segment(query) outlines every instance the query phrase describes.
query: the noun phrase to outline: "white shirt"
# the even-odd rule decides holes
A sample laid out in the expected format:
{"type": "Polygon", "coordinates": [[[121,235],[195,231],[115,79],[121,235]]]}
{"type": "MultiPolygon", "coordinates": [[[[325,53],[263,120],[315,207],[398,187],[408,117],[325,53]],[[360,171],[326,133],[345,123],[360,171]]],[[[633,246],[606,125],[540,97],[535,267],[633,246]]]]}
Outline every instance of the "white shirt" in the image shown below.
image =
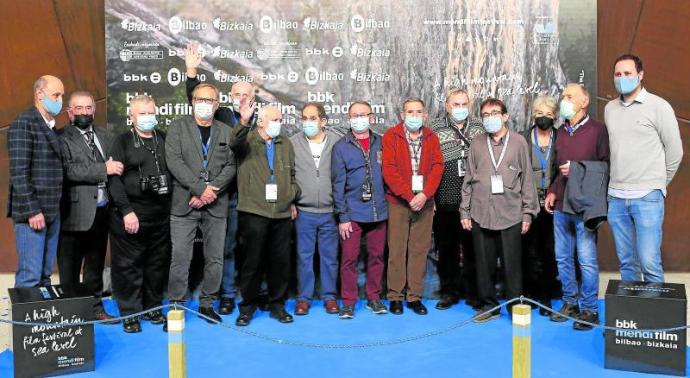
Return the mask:
{"type": "Polygon", "coordinates": [[[308,139],[309,146],[316,166],[318,168],[327,137],[324,137],[323,141],[320,143],[312,142],[312,141],[308,139]]]}
{"type": "Polygon", "coordinates": [[[55,127],[56,122],[54,118],[51,120],[49,120],[42,115],[43,118],[49,128],[49,129],[53,130],[55,127]]]}

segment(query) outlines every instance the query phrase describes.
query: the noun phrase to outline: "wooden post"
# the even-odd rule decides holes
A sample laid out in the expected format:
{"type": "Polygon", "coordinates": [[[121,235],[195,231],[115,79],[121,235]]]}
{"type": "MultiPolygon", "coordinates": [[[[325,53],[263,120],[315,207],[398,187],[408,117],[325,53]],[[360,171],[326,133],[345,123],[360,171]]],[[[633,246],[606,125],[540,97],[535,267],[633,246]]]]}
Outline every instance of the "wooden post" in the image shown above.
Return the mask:
{"type": "Polygon", "coordinates": [[[513,378],[527,378],[531,377],[531,306],[523,304],[513,305],[513,349],[512,353],[513,359],[513,378]]]}
{"type": "Polygon", "coordinates": [[[186,378],[186,353],[184,339],[184,310],[170,310],[167,315],[168,323],[169,370],[169,378],[186,378]]]}

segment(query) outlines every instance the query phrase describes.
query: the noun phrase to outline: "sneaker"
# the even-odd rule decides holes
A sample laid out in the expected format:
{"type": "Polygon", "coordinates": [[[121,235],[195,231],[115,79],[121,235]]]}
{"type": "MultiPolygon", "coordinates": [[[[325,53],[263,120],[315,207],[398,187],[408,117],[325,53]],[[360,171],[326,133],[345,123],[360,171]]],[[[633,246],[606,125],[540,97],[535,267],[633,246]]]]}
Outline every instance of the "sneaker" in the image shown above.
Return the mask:
{"type": "Polygon", "coordinates": [[[580,313],[578,304],[571,305],[573,304],[563,304],[560,310],[556,313],[552,313],[550,316],[550,320],[554,322],[564,322],[569,319],[564,316],[575,317],[580,313]]]}
{"type": "Polygon", "coordinates": [[[598,313],[586,310],[585,310],[577,316],[578,321],[573,322],[573,328],[576,330],[591,330],[595,326],[587,324],[581,323],[580,324],[579,320],[588,322],[590,323],[599,324],[599,320],[598,313]]]}
{"type": "Polygon", "coordinates": [[[500,312],[488,312],[484,309],[480,309],[475,313],[473,322],[478,323],[484,323],[494,319],[496,319],[500,317],[500,312]]]}
{"type": "Polygon", "coordinates": [[[354,317],[354,309],[352,305],[348,305],[344,304],[340,310],[339,317],[341,319],[353,319],[354,317]]]}
{"type": "Polygon", "coordinates": [[[382,314],[386,314],[388,311],[385,305],[379,300],[371,300],[367,302],[366,308],[370,310],[375,314],[379,315],[382,314]]]}

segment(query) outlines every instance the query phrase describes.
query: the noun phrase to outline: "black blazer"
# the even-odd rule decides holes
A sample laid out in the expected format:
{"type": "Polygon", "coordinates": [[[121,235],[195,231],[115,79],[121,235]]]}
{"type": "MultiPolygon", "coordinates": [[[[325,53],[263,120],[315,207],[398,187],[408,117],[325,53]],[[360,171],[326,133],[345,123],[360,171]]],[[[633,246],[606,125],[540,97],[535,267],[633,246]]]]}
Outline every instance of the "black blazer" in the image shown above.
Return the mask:
{"type": "Polygon", "coordinates": [[[55,131],[51,130],[36,107],[32,106],[14,120],[9,129],[7,142],[9,157],[10,183],[7,216],[12,218],[15,222],[27,222],[30,217],[42,212],[47,221],[52,221],[59,216],[59,206],[62,193],[63,174],[60,144],[55,131]]]}

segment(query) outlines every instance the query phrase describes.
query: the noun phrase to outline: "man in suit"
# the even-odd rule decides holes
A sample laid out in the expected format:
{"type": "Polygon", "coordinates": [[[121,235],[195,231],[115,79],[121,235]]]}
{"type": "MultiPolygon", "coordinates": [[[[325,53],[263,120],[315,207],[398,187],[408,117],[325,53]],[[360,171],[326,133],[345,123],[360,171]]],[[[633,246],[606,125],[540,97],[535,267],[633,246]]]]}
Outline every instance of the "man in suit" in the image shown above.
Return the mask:
{"type": "Polygon", "coordinates": [[[54,76],[47,75],[40,77],[33,86],[34,105],[23,113],[10,125],[7,144],[9,156],[10,184],[7,215],[13,218],[18,258],[18,266],[15,278],[15,287],[33,287],[50,285],[50,279],[57,248],[60,226],[59,205],[62,192],[63,175],[60,146],[55,130],[55,116],[61,111],[64,86],[60,79],[54,76]]]}
{"type": "MultiPolygon", "coordinates": [[[[69,125],[65,127],[60,139],[65,176],[60,239],[60,245],[57,257],[61,284],[79,284],[83,263],[83,282],[95,297],[94,312],[95,320],[109,320],[114,318],[106,313],[101,300],[103,289],[103,274],[107,245],[108,227],[107,222],[108,194],[105,186],[108,176],[122,174],[123,164],[113,160],[110,153],[113,138],[107,130],[93,125],[95,109],[94,97],[88,92],[79,91],[71,94],[68,104],[69,125]]],[[[120,321],[109,321],[108,324],[116,324],[120,321]]]]}
{"type": "Polygon", "coordinates": [[[230,148],[230,127],[214,119],[213,116],[219,105],[219,92],[213,85],[201,84],[195,88],[192,101],[194,112],[192,117],[181,117],[173,121],[169,129],[165,145],[166,162],[173,177],[173,191],[171,217],[172,258],[169,279],[168,294],[171,301],[182,302],[187,291],[189,268],[193,251],[193,244],[197,227],[202,228],[205,265],[199,308],[199,312],[210,318],[220,322],[222,318],[212,309],[213,300],[220,287],[223,271],[223,256],[228,213],[228,195],[227,190],[235,175],[236,171],[234,155],[230,148]]]}

